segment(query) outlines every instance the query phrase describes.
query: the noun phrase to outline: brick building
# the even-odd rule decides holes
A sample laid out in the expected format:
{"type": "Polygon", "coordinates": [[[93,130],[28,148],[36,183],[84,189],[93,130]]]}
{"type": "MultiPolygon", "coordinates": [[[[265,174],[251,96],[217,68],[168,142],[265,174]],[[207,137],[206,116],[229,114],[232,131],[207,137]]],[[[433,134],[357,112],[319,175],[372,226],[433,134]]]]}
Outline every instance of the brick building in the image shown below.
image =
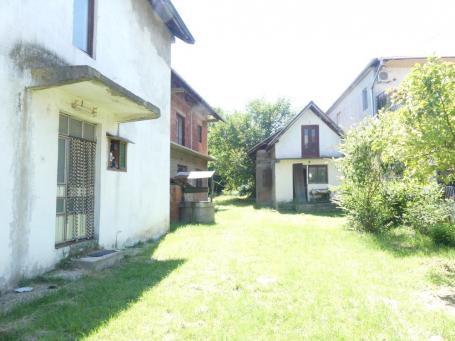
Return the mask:
{"type": "MultiPolygon", "coordinates": [[[[215,161],[208,154],[207,132],[209,122],[211,122],[223,120],[217,112],[182,78],[174,71],[172,71],[171,86],[171,111],[170,120],[171,128],[170,137],[171,157],[170,170],[171,180],[178,172],[201,171],[205,171],[208,167],[208,161],[215,161]]],[[[174,221],[178,220],[178,208],[180,203],[183,199],[183,194],[181,188],[171,182],[171,220],[174,221]]],[[[185,201],[202,201],[207,200],[207,193],[189,193],[185,195],[185,201]]],[[[193,180],[192,185],[196,187],[208,187],[207,180],[193,180]]]]}

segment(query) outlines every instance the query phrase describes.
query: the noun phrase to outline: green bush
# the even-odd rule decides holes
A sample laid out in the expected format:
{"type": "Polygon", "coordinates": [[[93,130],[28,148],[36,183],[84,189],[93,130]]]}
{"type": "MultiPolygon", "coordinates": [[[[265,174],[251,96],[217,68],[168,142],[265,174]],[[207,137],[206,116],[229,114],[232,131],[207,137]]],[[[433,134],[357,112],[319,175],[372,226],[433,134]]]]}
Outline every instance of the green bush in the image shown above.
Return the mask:
{"type": "Polygon", "coordinates": [[[429,184],[424,186],[416,184],[410,184],[412,191],[410,199],[406,207],[403,215],[405,224],[409,225],[423,233],[428,234],[433,226],[448,222],[450,218],[450,203],[442,198],[441,188],[436,184],[429,184]]]}
{"type": "Polygon", "coordinates": [[[435,243],[437,244],[455,247],[455,224],[447,223],[443,224],[434,225],[431,231],[431,236],[435,243]]]}

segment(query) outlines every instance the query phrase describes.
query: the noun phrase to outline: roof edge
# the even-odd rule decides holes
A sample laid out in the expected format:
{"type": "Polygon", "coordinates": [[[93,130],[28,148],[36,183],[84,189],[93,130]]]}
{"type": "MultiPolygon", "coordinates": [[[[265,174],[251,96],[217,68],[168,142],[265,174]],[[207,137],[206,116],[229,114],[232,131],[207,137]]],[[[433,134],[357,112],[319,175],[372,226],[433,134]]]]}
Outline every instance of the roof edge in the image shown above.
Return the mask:
{"type": "Polygon", "coordinates": [[[220,121],[225,122],[224,118],[211,107],[203,98],[203,97],[190,86],[187,81],[186,81],[173,69],[171,69],[171,77],[175,77],[194,95],[201,104],[203,104],[213,117],[220,121]]]}
{"type": "Polygon", "coordinates": [[[367,65],[359,74],[349,85],[335,101],[327,110],[327,113],[329,113],[333,110],[336,105],[340,103],[342,99],[344,99],[353,88],[362,80],[364,76],[370,68],[376,66],[380,63],[381,59],[377,58],[373,58],[367,65]]]}
{"type": "Polygon", "coordinates": [[[194,44],[195,40],[193,36],[186,25],[176,9],[170,0],[149,0],[149,2],[155,11],[165,24],[168,28],[171,33],[176,37],[189,44],[194,44]]]}

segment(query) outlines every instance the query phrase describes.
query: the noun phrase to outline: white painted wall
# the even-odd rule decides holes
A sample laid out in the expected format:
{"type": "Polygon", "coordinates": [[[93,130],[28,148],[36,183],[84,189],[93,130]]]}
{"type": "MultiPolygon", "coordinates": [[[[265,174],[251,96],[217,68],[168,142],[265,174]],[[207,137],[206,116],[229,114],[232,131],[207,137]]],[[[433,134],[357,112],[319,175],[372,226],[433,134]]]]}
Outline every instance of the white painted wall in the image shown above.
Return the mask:
{"type": "Polygon", "coordinates": [[[323,121],[311,110],[307,109],[291,127],[280,137],[278,142],[275,145],[275,156],[277,159],[286,158],[301,158],[301,125],[319,125],[319,141],[320,155],[323,156],[336,157],[341,155],[336,148],[340,141],[340,136],[338,135],[323,121]]]}
{"type": "Polygon", "coordinates": [[[308,191],[315,189],[329,189],[340,184],[340,174],[336,166],[334,159],[303,159],[299,160],[281,160],[275,164],[275,200],[277,204],[289,202],[293,200],[293,164],[316,165],[328,165],[328,184],[308,184],[308,191]]]}
{"type": "Polygon", "coordinates": [[[0,100],[2,104],[0,118],[0,142],[2,146],[2,167],[0,171],[0,290],[10,285],[22,276],[33,276],[51,268],[67,250],[55,248],[55,206],[57,159],[58,116],[60,110],[98,124],[96,225],[100,244],[105,247],[113,247],[118,230],[119,245],[158,236],[166,232],[169,226],[169,168],[170,54],[173,38],[165,26],[153,12],[147,0],[97,0],[96,12],[95,59],[72,46],[72,21],[73,1],[64,0],[46,1],[5,0],[0,15],[0,100]],[[70,98],[58,91],[50,93],[35,93],[26,97],[25,87],[31,85],[29,67],[48,66],[63,63],[73,65],[89,65],[137,95],[158,106],[161,111],[160,119],[120,125],[120,134],[136,143],[128,146],[128,173],[107,171],[107,146],[106,131],[117,134],[117,126],[109,112],[100,111],[96,118],[82,117],[69,106],[70,98]]]}
{"type": "Polygon", "coordinates": [[[373,116],[373,109],[371,92],[371,88],[375,74],[375,69],[371,67],[362,80],[355,85],[346,97],[345,97],[336,105],[327,112],[327,115],[345,131],[353,127],[357,123],[366,117],[370,117],[373,116]],[[366,88],[367,89],[368,97],[368,108],[363,111],[362,90],[366,88]],[[338,113],[342,113],[339,116],[338,113]]]}
{"type": "MultiPolygon", "coordinates": [[[[367,117],[373,116],[374,112],[373,100],[371,92],[371,88],[374,81],[373,93],[374,99],[381,93],[388,89],[398,87],[414,66],[419,63],[425,62],[425,60],[419,59],[411,59],[391,60],[385,60],[381,70],[389,73],[388,81],[384,81],[374,80],[377,71],[376,68],[370,68],[361,79],[348,93],[343,99],[332,108],[330,108],[327,114],[333,120],[345,131],[349,130],[362,120],[367,117]],[[368,88],[368,93],[369,105],[367,110],[363,112],[362,103],[362,89],[368,88]]],[[[455,63],[455,58],[446,57],[442,59],[446,62],[450,62],[455,63]]]]}
{"type": "Polygon", "coordinates": [[[293,164],[316,165],[328,165],[328,184],[308,184],[308,190],[317,189],[327,189],[339,185],[339,173],[337,169],[333,158],[340,157],[341,155],[337,148],[341,138],[338,134],[334,131],[311,110],[307,108],[303,113],[283,135],[279,139],[275,146],[275,158],[278,160],[275,164],[274,171],[274,196],[276,204],[293,201],[293,164]],[[301,125],[319,125],[319,143],[320,155],[326,157],[322,159],[301,159],[301,125]]]}

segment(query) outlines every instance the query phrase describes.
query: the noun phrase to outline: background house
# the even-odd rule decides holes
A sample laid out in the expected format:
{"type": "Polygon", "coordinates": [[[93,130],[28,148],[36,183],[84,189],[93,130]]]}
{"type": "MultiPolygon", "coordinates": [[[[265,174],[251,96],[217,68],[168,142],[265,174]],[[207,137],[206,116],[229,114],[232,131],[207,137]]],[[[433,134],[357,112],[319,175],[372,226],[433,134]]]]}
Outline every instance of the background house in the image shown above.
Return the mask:
{"type": "MultiPolygon", "coordinates": [[[[213,161],[214,159],[208,155],[207,135],[209,122],[223,120],[216,111],[181,77],[174,71],[172,71],[171,88],[172,95],[171,100],[171,126],[170,141],[171,152],[170,173],[172,178],[179,172],[200,171],[204,171],[208,169],[208,161],[213,161]]],[[[183,199],[183,194],[180,187],[175,185],[171,184],[171,220],[176,221],[179,217],[178,208],[180,203],[183,199]]],[[[201,193],[185,194],[186,201],[202,201],[207,200],[207,193],[201,193]]],[[[192,185],[198,187],[208,187],[206,178],[198,180],[192,180],[192,185]]]]}
{"type": "Polygon", "coordinates": [[[0,210],[0,288],[8,287],[22,277],[34,276],[51,268],[76,245],[77,251],[84,246],[83,242],[107,248],[118,247],[161,235],[169,229],[169,140],[171,60],[171,45],[176,37],[190,43],[195,41],[169,0],[62,0],[58,1],[10,1],[3,3],[0,15],[0,79],[2,110],[0,117],[0,141],[3,153],[0,180],[1,201],[0,210]]]}
{"type": "Polygon", "coordinates": [[[334,159],[341,156],[337,149],[343,131],[311,101],[302,111],[298,114],[282,129],[275,134],[269,137],[250,150],[249,154],[256,159],[256,204],[263,206],[273,206],[278,208],[283,205],[294,204],[302,204],[321,201],[328,201],[330,194],[329,188],[339,184],[339,174],[334,163],[334,159]]]}
{"type": "MultiPolygon", "coordinates": [[[[423,57],[386,57],[382,58],[376,58],[371,61],[332,105],[327,111],[327,115],[344,130],[349,129],[366,117],[372,117],[381,109],[391,104],[390,97],[385,90],[398,87],[405,77],[416,64],[423,63],[428,59],[423,57]]],[[[455,62],[455,57],[443,57],[443,61],[455,62]]]]}

